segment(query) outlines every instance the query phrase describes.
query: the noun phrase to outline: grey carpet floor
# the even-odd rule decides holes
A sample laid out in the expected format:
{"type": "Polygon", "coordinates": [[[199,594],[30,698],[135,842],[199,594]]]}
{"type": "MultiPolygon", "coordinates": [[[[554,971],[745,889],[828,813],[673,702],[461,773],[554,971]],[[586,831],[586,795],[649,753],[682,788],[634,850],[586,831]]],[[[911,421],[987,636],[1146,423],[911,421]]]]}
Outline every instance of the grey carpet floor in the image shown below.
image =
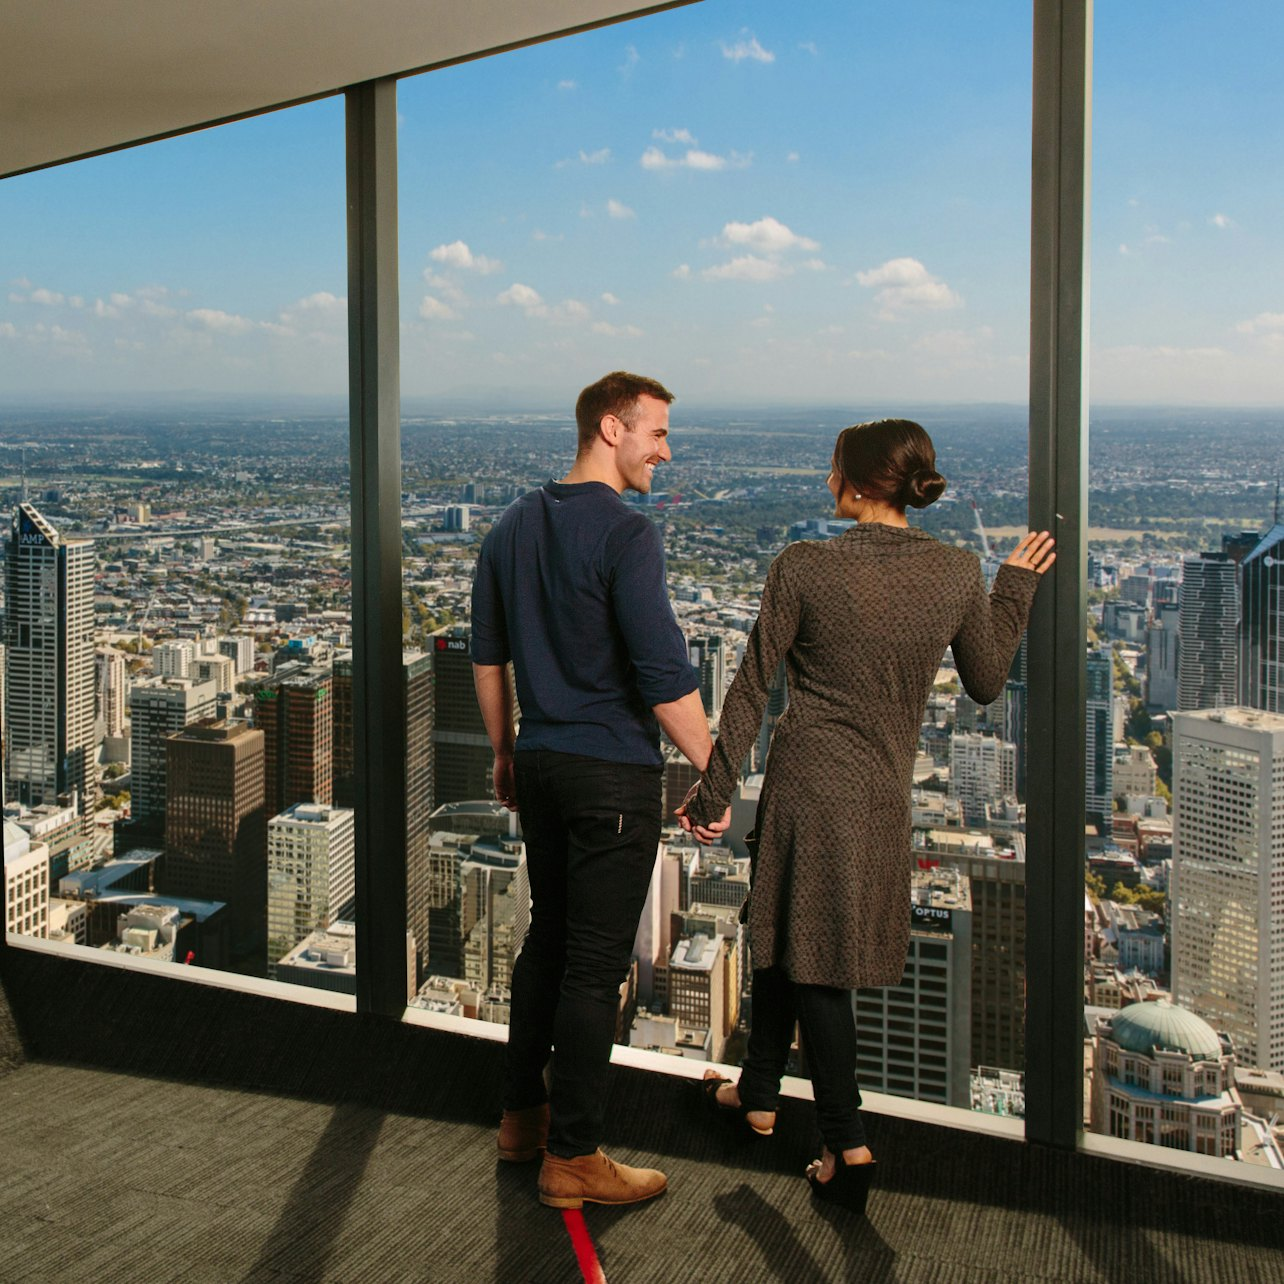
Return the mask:
{"type": "MultiPolygon", "coordinates": [[[[7,1284],[241,1281],[375,1282],[446,1281],[573,1284],[581,1278],[560,1215],[537,1204],[534,1165],[497,1165],[491,1125],[449,1111],[441,1117],[67,1064],[28,1061],[0,1077],[0,1280],[7,1284]]],[[[704,1120],[675,1084],[657,1113],[653,1075],[612,1085],[612,1154],[665,1167],[672,1185],[664,1198],[630,1209],[586,1208],[586,1219],[609,1284],[686,1281],[892,1281],[914,1284],[1026,1281],[1188,1281],[1192,1284],[1277,1284],[1284,1279],[1284,1199],[939,1129],[876,1121],[881,1181],[864,1222],[812,1202],[797,1171],[810,1148],[806,1107],[786,1111],[777,1138],[753,1145],[704,1120]]]]}

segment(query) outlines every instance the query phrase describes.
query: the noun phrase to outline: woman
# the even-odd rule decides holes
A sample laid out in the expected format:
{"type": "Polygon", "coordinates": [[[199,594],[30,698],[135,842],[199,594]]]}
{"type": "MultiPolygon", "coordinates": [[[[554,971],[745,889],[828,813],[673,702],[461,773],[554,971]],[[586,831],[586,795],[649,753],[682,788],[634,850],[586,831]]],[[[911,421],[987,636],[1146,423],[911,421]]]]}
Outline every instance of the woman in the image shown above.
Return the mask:
{"type": "Polygon", "coordinates": [[[718,1106],[739,1111],[755,1133],[770,1133],[796,1020],[809,1063],[824,1150],[806,1172],[815,1195],[863,1212],[873,1162],[859,1117],[852,989],[900,983],[909,943],[910,797],[913,763],[927,699],[947,645],[969,695],[983,705],[1001,694],[1039,579],[1056,558],[1047,532],[1025,535],[986,594],[977,557],[907,525],[905,507],[925,508],[945,491],[931,440],[922,427],[908,420],[885,420],[848,427],[838,436],[828,480],[838,517],[856,519],[854,527],[830,541],[787,545],[768,572],[758,619],[722,711],[720,733],[705,776],[677,814],[702,843],[714,840],[729,826],[729,799],[751,743],[758,733],[769,684],[783,656],[790,701],[774,732],[757,814],[751,893],[746,908],[754,966],[752,1030],[738,1085],[709,1072],[703,1087],[718,1106]]]}

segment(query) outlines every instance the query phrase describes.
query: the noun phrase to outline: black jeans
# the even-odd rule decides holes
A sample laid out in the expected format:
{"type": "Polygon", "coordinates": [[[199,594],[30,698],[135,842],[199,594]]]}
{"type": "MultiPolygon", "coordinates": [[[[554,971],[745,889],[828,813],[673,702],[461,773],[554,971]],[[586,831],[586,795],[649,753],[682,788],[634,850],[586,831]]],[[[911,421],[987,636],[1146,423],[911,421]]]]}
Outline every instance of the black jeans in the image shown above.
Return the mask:
{"type": "Polygon", "coordinates": [[[835,1154],[867,1144],[859,1110],[861,1099],[856,1079],[857,1041],[851,990],[794,983],[778,966],[754,970],[752,984],[753,1005],[752,1024],[739,1084],[740,1101],[746,1109],[772,1112],[778,1108],[780,1083],[789,1054],[795,1022],[800,1026],[802,1044],[811,1076],[816,1106],[817,1122],[826,1147],[835,1154]]]}
{"type": "Polygon", "coordinates": [[[600,1143],[610,1054],[619,1006],[619,986],[628,974],[637,928],[656,860],[661,819],[662,769],[543,750],[515,754],[516,787],[532,898],[531,926],[513,972],[509,1037],[505,1066],[504,1108],[520,1109],[551,1100],[549,1152],[565,1159],[594,1152],[600,1143]],[[553,1051],[551,1095],[546,1093],[542,1073],[553,1051]]]}

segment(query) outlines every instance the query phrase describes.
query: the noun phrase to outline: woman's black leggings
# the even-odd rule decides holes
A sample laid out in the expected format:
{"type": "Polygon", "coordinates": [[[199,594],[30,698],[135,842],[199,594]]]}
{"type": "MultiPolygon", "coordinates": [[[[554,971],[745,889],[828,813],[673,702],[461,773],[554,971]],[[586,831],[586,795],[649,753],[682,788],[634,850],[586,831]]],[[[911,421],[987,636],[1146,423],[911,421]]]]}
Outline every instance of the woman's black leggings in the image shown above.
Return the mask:
{"type": "Polygon", "coordinates": [[[861,1097],[856,1079],[857,1041],[851,990],[795,983],[778,967],[754,970],[752,985],[752,1023],[739,1086],[740,1101],[745,1109],[773,1112],[778,1109],[780,1084],[789,1054],[795,1023],[799,1025],[802,1045],[811,1074],[819,1128],[826,1147],[835,1154],[867,1144],[860,1114],[861,1097]]]}

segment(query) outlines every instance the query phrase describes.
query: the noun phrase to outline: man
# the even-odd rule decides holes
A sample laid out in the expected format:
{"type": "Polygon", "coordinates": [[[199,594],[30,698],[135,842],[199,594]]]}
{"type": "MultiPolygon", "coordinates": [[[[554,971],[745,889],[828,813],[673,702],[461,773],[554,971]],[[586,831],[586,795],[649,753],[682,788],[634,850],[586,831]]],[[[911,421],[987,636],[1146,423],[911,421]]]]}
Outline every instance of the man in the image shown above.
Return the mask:
{"type": "Polygon", "coordinates": [[[531,926],[514,970],[499,1155],[506,1160],[530,1160],[547,1147],[539,1177],[539,1199],[554,1207],[635,1203],[665,1190],[664,1173],[615,1164],[598,1149],[619,995],[654,866],[661,822],[662,770],[658,728],[702,771],[712,748],[696,677],[667,595],[661,538],[651,520],[622,501],[624,490],[649,493],[655,468],[672,457],[667,439],[670,392],[653,379],[617,371],[584,389],[577,402],[578,452],[569,473],[514,502],[488,535],[479,556],[472,597],[472,655],[478,699],[495,757],[496,798],[521,814],[532,900],[531,926]],[[506,663],[512,659],[522,717],[516,742],[506,663]],[[542,1074],[553,1050],[550,1097],[542,1074]]]}

